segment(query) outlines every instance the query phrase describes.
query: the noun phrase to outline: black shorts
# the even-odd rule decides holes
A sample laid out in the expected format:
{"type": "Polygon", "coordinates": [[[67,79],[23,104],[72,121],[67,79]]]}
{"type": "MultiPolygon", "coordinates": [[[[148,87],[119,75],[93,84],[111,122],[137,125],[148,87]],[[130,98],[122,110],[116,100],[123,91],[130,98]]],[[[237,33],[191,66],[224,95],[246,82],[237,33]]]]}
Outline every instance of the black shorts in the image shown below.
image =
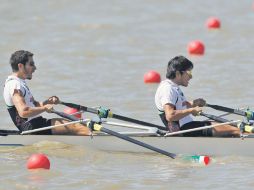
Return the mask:
{"type": "MultiPolygon", "coordinates": [[[[180,130],[184,130],[196,128],[200,127],[207,126],[211,125],[211,122],[209,121],[194,121],[187,123],[183,125],[180,129],[180,130]]],[[[185,133],[184,132],[183,136],[193,137],[204,136],[209,136],[209,137],[213,136],[212,128],[208,128],[210,129],[205,129],[191,132],[185,133]]]]}
{"type": "MultiPolygon", "coordinates": [[[[26,122],[21,126],[21,130],[24,131],[36,129],[44,127],[51,126],[51,119],[47,119],[40,116],[41,117],[38,117],[26,122]]],[[[49,130],[45,130],[37,132],[32,133],[30,134],[39,135],[52,135],[52,133],[51,129],[47,129],[49,130]]]]}

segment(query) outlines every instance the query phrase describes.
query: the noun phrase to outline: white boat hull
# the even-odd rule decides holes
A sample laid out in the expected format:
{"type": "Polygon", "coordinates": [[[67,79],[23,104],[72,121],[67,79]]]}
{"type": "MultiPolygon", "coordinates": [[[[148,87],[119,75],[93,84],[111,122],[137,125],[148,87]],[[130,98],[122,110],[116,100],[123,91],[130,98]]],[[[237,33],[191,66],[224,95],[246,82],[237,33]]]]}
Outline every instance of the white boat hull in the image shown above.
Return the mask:
{"type": "MultiPolygon", "coordinates": [[[[248,137],[243,140],[240,138],[222,138],[196,137],[131,137],[138,140],[151,145],[172,153],[181,154],[187,154],[191,155],[195,154],[200,155],[211,155],[226,156],[230,155],[247,156],[254,156],[254,152],[252,147],[254,144],[254,140],[253,136],[248,137]]],[[[92,138],[88,136],[66,136],[44,135],[10,135],[6,136],[0,136],[0,146],[22,146],[31,145],[43,141],[61,142],[66,144],[84,146],[87,148],[106,151],[134,152],[139,152],[146,153],[151,151],[145,148],[139,146],[127,141],[111,136],[95,136],[92,138]]]]}

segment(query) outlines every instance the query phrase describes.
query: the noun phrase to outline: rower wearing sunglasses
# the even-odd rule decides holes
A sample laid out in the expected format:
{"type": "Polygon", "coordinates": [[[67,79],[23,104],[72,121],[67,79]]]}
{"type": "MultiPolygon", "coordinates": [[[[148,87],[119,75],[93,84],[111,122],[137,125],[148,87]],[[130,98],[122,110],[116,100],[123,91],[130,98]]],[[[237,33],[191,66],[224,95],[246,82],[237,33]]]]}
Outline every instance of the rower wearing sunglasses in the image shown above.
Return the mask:
{"type": "MultiPolygon", "coordinates": [[[[166,79],[162,81],[157,89],[155,96],[155,103],[157,108],[159,112],[160,117],[166,128],[170,132],[175,132],[181,130],[186,130],[206,126],[216,124],[216,122],[206,121],[194,121],[191,115],[195,116],[199,115],[202,111],[202,107],[206,105],[206,101],[201,98],[196,99],[192,101],[187,100],[185,96],[180,87],[182,86],[187,87],[189,82],[192,78],[193,63],[184,56],[177,56],[169,60],[167,70],[166,79]]],[[[185,133],[184,132],[183,136],[219,136],[223,137],[230,136],[240,136],[240,130],[236,127],[229,125],[223,125],[217,127],[185,133]]]]}

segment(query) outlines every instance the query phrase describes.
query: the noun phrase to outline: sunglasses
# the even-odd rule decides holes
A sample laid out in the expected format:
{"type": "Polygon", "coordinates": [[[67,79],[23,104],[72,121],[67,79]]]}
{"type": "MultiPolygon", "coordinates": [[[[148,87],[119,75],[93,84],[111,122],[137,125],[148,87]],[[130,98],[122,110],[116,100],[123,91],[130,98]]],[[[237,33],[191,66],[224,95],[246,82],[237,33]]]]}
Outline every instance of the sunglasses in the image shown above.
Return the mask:
{"type": "Polygon", "coordinates": [[[182,71],[183,74],[184,72],[188,74],[187,75],[191,78],[192,78],[192,71],[190,70],[185,70],[187,71],[182,71]]]}

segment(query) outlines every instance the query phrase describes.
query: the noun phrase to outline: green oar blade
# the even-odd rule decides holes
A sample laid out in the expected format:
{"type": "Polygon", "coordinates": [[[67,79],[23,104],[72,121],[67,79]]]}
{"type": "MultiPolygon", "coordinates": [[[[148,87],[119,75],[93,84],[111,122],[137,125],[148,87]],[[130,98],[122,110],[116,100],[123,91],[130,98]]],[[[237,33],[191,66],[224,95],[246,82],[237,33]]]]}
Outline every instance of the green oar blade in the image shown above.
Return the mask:
{"type": "Polygon", "coordinates": [[[185,156],[180,156],[181,159],[185,161],[190,161],[196,163],[198,163],[206,165],[210,164],[212,159],[211,158],[210,156],[204,155],[183,155],[185,156]]]}

